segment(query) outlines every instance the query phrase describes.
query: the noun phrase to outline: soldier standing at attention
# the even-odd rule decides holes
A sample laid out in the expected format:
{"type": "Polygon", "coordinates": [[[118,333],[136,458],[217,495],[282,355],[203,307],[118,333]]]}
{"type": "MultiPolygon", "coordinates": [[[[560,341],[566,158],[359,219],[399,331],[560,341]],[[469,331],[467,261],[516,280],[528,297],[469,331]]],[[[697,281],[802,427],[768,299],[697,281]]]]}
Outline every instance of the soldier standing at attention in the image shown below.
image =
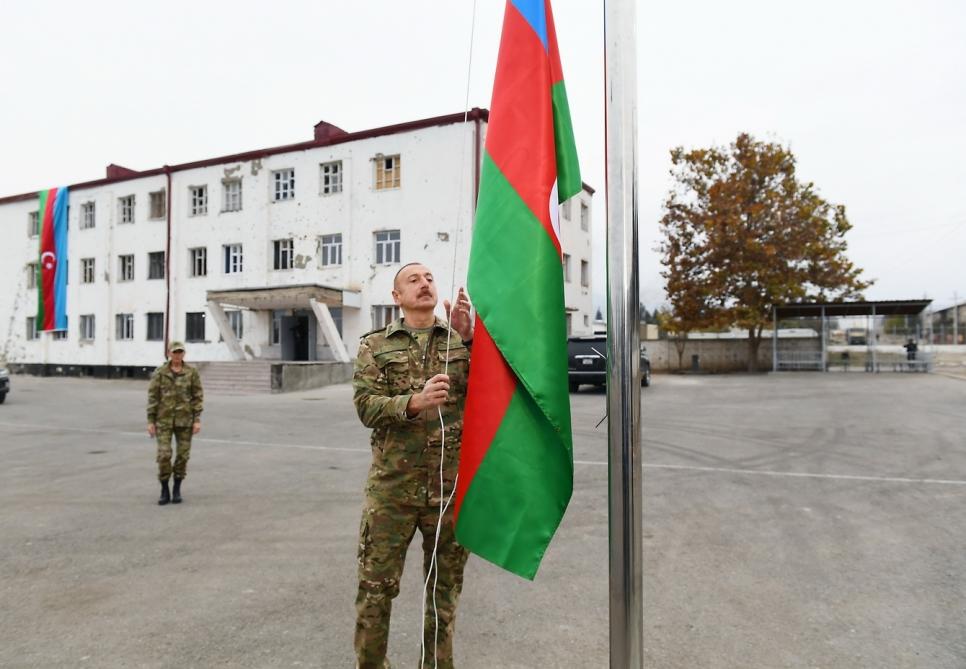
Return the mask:
{"type": "Polygon", "coordinates": [[[149,387],[147,410],[148,434],[157,439],[157,460],[159,471],[158,475],[162,489],[158,505],[181,502],[181,484],[187,473],[187,463],[189,459],[192,435],[201,430],[200,418],[203,408],[203,391],[199,373],[194,367],[184,364],[185,348],[183,342],[175,341],[169,346],[169,360],[154,371],[149,387]],[[172,468],[172,436],[177,440],[177,454],[172,468]],[[169,488],[169,480],[173,470],[174,476],[173,496],[169,488]]]}
{"type": "MultiPolygon", "coordinates": [[[[430,566],[441,506],[453,491],[459,460],[463,412],[468,375],[472,327],[469,298],[461,287],[450,318],[452,330],[434,314],[438,297],[432,273],[426,266],[414,262],[401,268],[394,279],[393,299],[403,312],[403,317],[362,337],[357,356],[353,382],[355,407],[364,425],[372,429],[371,440],[373,458],[366,484],[358,552],[359,574],[355,644],[358,669],[384,669],[390,666],[386,657],[392,600],[397,596],[407,548],[418,528],[422,536],[424,582],[430,566]],[[445,430],[445,444],[441,449],[442,433],[437,407],[441,408],[445,430]],[[443,486],[440,482],[440,459],[443,458],[443,486]],[[442,373],[448,357],[448,373],[442,373]]],[[[469,553],[455,541],[452,505],[442,518],[437,554],[436,616],[433,610],[432,579],[427,593],[425,627],[426,668],[436,666],[442,669],[453,667],[453,637],[456,607],[463,583],[463,570],[469,553]],[[437,615],[439,623],[438,637],[435,628],[437,615]]],[[[443,302],[446,313],[451,312],[449,301],[443,302]]]]}

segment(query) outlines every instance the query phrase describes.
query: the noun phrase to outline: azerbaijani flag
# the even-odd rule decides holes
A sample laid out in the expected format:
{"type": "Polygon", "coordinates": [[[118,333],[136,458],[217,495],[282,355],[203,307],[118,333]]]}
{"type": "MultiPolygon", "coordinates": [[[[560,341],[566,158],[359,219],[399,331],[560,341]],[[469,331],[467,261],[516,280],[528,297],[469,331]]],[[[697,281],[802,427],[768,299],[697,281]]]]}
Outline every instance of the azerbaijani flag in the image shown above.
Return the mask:
{"type": "Polygon", "coordinates": [[[558,204],[581,191],[582,186],[549,0],[511,0],[507,1],[483,161],[478,205],[469,262],[468,289],[477,311],[456,496],[456,536],[460,544],[485,559],[531,580],[564,513],[572,493],[573,463],[567,364],[567,343],[558,204]]]}
{"type": "Polygon", "coordinates": [[[67,330],[66,301],[67,267],[67,242],[68,224],[67,219],[68,187],[50,189],[39,193],[40,239],[39,260],[37,330],[67,330]]]}

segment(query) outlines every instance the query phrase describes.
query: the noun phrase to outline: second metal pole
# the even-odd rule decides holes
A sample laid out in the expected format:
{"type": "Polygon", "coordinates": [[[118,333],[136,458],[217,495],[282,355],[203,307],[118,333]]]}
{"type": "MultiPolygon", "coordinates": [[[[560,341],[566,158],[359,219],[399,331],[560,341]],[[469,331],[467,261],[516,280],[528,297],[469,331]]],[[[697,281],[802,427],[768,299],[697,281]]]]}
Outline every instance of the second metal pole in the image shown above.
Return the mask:
{"type": "Polygon", "coordinates": [[[605,81],[608,327],[608,359],[609,523],[610,669],[641,669],[643,665],[642,519],[642,466],[640,450],[640,408],[639,293],[638,260],[636,90],[636,21],[634,0],[605,0],[605,81]]]}

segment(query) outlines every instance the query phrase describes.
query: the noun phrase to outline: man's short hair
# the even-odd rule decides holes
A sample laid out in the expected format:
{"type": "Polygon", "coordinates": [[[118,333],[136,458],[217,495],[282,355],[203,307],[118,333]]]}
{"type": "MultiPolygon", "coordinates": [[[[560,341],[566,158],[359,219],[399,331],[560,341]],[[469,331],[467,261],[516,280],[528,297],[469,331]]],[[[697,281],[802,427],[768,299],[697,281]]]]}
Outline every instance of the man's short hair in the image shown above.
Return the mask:
{"type": "Polygon", "coordinates": [[[394,290],[397,284],[398,278],[402,271],[408,267],[416,265],[421,265],[426,266],[422,263],[417,261],[415,262],[410,262],[402,266],[397,272],[394,277],[393,283],[394,290]]]}

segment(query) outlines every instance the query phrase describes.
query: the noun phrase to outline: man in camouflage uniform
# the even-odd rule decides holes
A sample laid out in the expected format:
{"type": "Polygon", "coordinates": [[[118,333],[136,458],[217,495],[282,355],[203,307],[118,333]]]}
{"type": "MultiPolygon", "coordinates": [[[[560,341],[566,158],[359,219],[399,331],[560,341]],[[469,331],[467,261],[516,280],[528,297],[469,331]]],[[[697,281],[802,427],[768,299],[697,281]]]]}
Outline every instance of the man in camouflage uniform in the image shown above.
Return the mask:
{"type": "Polygon", "coordinates": [[[187,473],[187,463],[189,459],[192,435],[201,430],[200,418],[203,408],[203,392],[200,376],[196,368],[184,364],[185,348],[182,342],[174,341],[169,348],[169,359],[153,373],[148,392],[147,417],[149,435],[157,438],[157,460],[162,490],[158,505],[181,502],[181,484],[187,473]],[[172,468],[172,436],[177,442],[177,454],[172,468]],[[173,492],[169,490],[169,480],[173,470],[174,476],[173,492]]]}
{"type": "MultiPolygon", "coordinates": [[[[382,669],[390,667],[386,654],[392,601],[398,593],[407,549],[418,528],[422,535],[424,584],[429,573],[441,508],[450,498],[457,473],[472,334],[469,299],[461,288],[451,315],[452,330],[434,314],[438,296],[431,271],[421,264],[407,264],[397,273],[392,294],[404,317],[363,336],[356,359],[353,383],[355,407],[362,422],[372,429],[371,442],[373,458],[366,484],[358,552],[359,570],[355,648],[359,669],[382,669]],[[441,431],[438,407],[442,412],[445,435],[441,431]],[[441,458],[443,485],[440,480],[441,458]]],[[[424,623],[425,667],[453,668],[453,637],[456,608],[468,553],[455,541],[452,504],[440,521],[435,573],[427,586],[424,623]]],[[[443,302],[447,314],[451,312],[449,301],[443,302]]]]}

